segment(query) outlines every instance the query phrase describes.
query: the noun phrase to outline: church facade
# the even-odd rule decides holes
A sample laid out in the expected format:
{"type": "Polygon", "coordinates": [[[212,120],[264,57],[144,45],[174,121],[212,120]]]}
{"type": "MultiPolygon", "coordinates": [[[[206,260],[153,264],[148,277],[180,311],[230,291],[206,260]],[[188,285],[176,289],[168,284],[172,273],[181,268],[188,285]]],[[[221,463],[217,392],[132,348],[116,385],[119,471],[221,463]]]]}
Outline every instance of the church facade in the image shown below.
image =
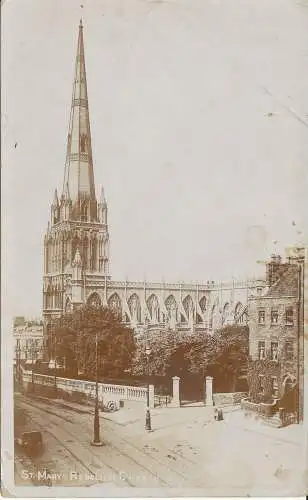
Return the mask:
{"type": "Polygon", "coordinates": [[[51,209],[51,214],[44,240],[43,315],[46,326],[53,319],[86,303],[108,306],[119,313],[123,321],[132,326],[137,334],[151,329],[166,328],[191,331],[211,331],[224,325],[236,322],[246,323],[247,319],[247,304],[249,295],[261,294],[265,283],[253,280],[243,282],[233,281],[229,283],[206,282],[197,284],[112,281],[110,272],[108,209],[103,189],[97,199],[95,188],[85,63],[83,27],[80,22],[71,108],[63,186],[60,195],[56,189],[51,209]]]}

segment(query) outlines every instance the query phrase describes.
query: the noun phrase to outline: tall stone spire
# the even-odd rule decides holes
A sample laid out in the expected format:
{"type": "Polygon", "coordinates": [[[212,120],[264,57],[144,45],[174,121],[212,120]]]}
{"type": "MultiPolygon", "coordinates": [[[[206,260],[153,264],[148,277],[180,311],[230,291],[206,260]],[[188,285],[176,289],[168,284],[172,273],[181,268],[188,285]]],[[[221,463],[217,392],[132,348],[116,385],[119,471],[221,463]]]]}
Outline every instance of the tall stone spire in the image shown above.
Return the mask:
{"type": "MultiPolygon", "coordinates": [[[[106,282],[110,279],[109,270],[109,254],[110,244],[107,219],[108,209],[103,190],[99,200],[96,199],[94,181],[87,90],[82,21],[80,23],[68,136],[67,153],[62,191],[60,197],[56,190],[51,208],[51,217],[44,240],[43,312],[46,325],[51,324],[53,318],[61,316],[64,312],[74,310],[86,301],[90,300],[94,290],[99,294],[101,290],[106,290],[106,282]]],[[[47,337],[52,334],[50,328],[46,328],[45,333],[47,337]]],[[[103,300],[107,303],[107,295],[103,300]]]]}
{"type": "Polygon", "coordinates": [[[68,135],[67,144],[67,152],[65,170],[63,185],[63,197],[68,190],[74,207],[80,205],[83,200],[89,200],[93,206],[96,202],[91,143],[91,138],[89,114],[87,89],[84,48],[82,19],[80,19],[77,53],[75,67],[75,73],[68,135]]]}

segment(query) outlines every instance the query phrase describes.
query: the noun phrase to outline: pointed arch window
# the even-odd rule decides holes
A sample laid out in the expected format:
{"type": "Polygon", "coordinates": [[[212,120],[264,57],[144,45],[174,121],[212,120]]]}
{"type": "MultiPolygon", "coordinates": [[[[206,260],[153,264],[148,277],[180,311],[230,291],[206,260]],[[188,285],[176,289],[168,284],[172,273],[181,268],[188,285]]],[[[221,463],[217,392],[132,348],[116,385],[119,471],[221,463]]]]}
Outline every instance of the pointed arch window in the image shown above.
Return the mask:
{"type": "Polygon", "coordinates": [[[86,201],[83,201],[81,207],[81,221],[87,221],[88,219],[88,206],[86,201]]]}
{"type": "Polygon", "coordinates": [[[156,295],[152,294],[147,301],[147,305],[149,310],[152,322],[157,323],[159,323],[160,319],[160,312],[159,303],[158,299],[156,295]]]}
{"type": "Polygon", "coordinates": [[[177,322],[178,316],[178,312],[177,303],[175,297],[172,295],[171,295],[166,299],[165,304],[168,314],[168,318],[171,320],[175,322],[177,322]]]}
{"type": "Polygon", "coordinates": [[[72,245],[72,252],[71,256],[72,260],[76,257],[75,256],[77,249],[79,245],[79,241],[78,236],[76,236],[73,238],[72,245]]]}
{"type": "Polygon", "coordinates": [[[229,312],[229,307],[230,309],[229,303],[225,303],[223,310],[222,317],[222,325],[225,325],[226,321],[227,323],[229,312]]]}
{"type": "Polygon", "coordinates": [[[95,237],[92,241],[92,250],[91,267],[92,271],[95,271],[96,269],[97,251],[97,241],[95,237]]]}
{"type": "Polygon", "coordinates": [[[187,295],[183,301],[183,306],[188,319],[192,319],[194,312],[194,306],[193,301],[190,295],[187,295]]]}
{"type": "Polygon", "coordinates": [[[85,269],[87,269],[88,263],[88,240],[86,236],[83,242],[83,264],[85,269]]]}
{"type": "Polygon", "coordinates": [[[118,294],[116,293],[115,293],[109,298],[108,302],[108,306],[118,317],[122,317],[122,307],[121,300],[118,294]]]}
{"type": "Polygon", "coordinates": [[[95,292],[88,298],[87,303],[87,304],[93,307],[99,308],[100,306],[101,308],[101,300],[99,294],[95,292]]]}
{"type": "Polygon", "coordinates": [[[201,310],[203,314],[206,312],[207,304],[207,300],[205,296],[202,296],[200,300],[199,301],[199,305],[201,310]]]}
{"type": "Polygon", "coordinates": [[[209,327],[210,329],[214,329],[216,325],[216,318],[217,310],[217,306],[215,303],[212,307],[211,314],[210,313],[209,327]]]}
{"type": "Polygon", "coordinates": [[[140,323],[141,321],[141,307],[139,298],[135,292],[128,300],[128,304],[131,315],[132,321],[135,323],[140,323]]]}

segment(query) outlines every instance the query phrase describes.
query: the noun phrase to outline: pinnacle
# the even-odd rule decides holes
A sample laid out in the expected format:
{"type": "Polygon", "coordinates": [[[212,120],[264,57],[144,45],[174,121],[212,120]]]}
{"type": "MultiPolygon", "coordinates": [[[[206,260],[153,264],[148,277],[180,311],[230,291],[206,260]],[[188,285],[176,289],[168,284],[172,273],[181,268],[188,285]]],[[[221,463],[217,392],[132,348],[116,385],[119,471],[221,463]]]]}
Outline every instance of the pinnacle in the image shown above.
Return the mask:
{"type": "Polygon", "coordinates": [[[77,247],[73,262],[73,265],[78,266],[80,266],[82,262],[80,252],[78,247],[77,247]]]}
{"type": "Polygon", "coordinates": [[[106,200],[103,185],[101,188],[101,195],[100,202],[102,205],[106,204],[106,200]]]}
{"type": "Polygon", "coordinates": [[[64,196],[67,200],[70,200],[70,195],[68,182],[67,182],[65,187],[64,196]]]}
{"type": "Polygon", "coordinates": [[[54,205],[58,205],[59,203],[57,189],[55,189],[54,198],[54,205]]]}

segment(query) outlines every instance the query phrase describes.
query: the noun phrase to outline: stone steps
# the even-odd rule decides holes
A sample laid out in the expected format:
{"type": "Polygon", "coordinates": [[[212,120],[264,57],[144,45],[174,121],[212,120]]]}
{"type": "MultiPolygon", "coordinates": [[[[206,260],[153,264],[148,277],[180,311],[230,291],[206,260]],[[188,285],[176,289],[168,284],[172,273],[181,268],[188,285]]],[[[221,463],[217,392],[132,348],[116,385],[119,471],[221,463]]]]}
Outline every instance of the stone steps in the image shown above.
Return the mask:
{"type": "Polygon", "coordinates": [[[271,416],[267,417],[258,415],[255,419],[260,420],[266,425],[274,428],[278,428],[282,427],[282,423],[278,412],[271,416]]]}

